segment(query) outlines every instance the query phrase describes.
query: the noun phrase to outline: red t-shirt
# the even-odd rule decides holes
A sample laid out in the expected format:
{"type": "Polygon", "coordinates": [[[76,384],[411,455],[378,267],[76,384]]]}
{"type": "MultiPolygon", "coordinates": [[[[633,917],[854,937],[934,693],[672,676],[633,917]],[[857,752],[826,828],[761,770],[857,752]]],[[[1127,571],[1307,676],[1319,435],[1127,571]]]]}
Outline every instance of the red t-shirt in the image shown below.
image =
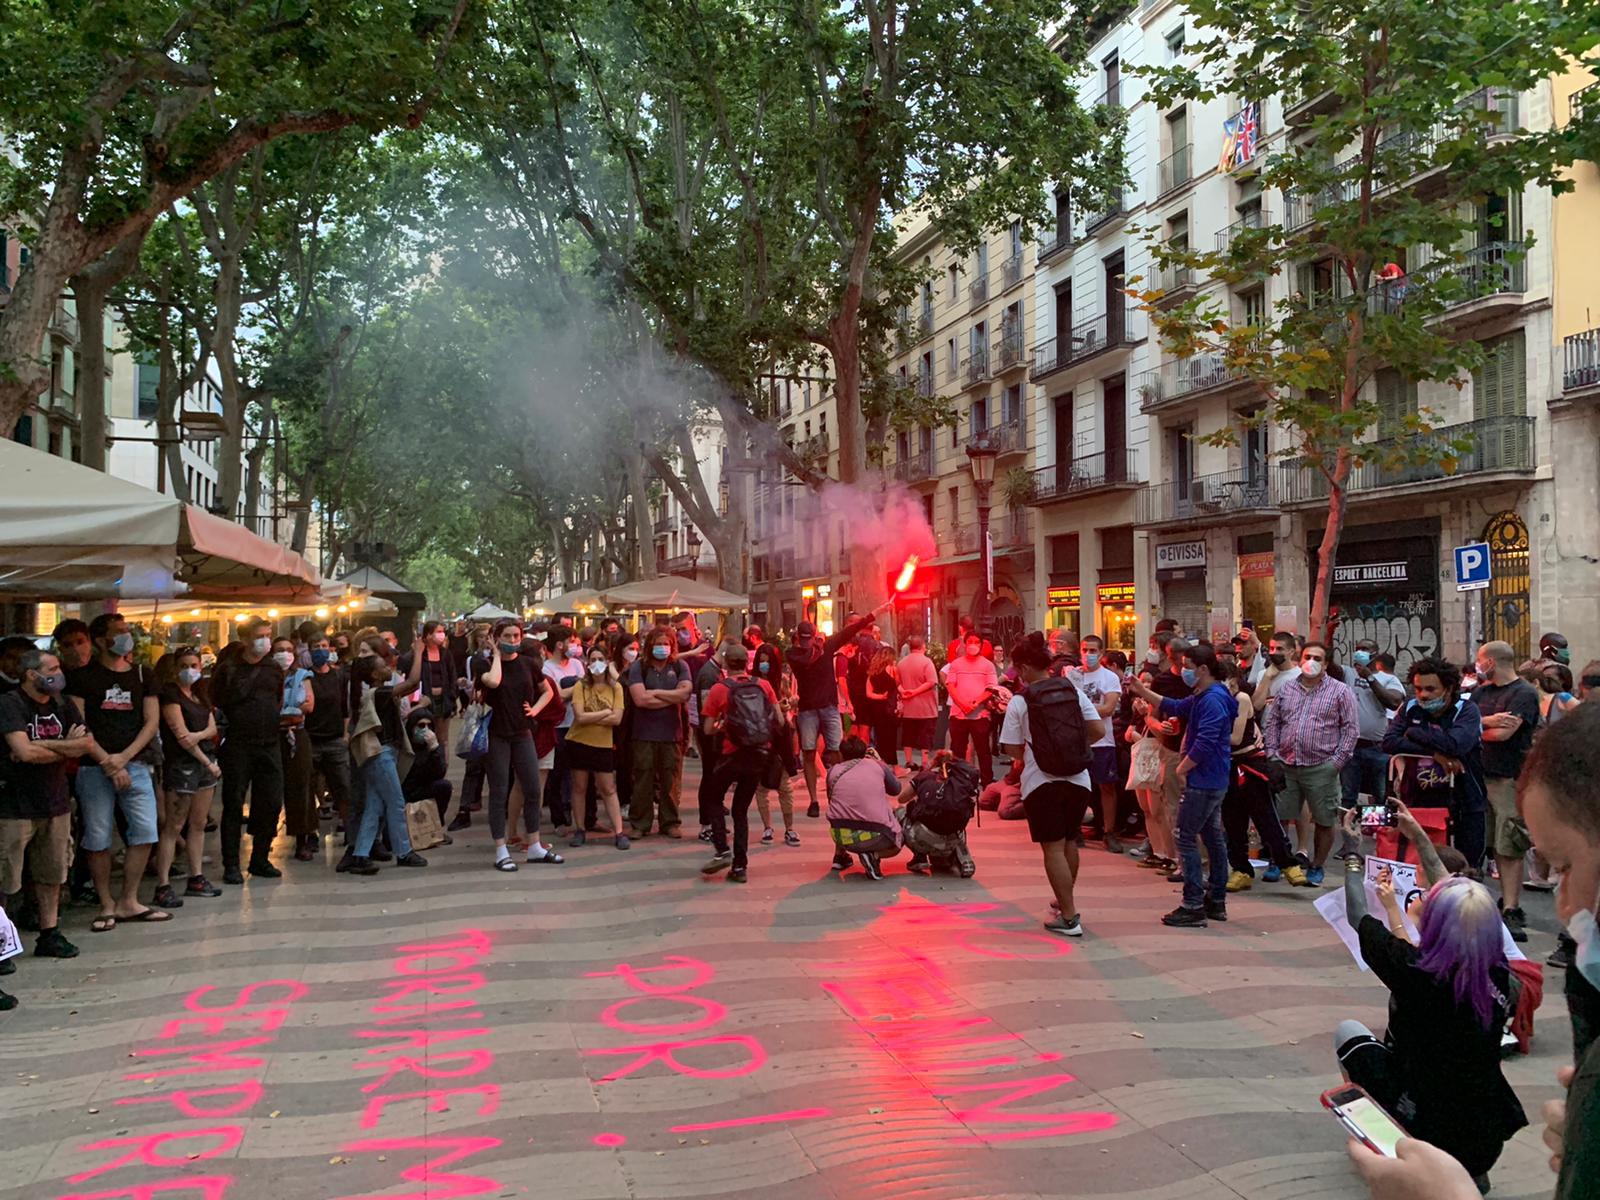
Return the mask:
{"type": "MultiPolygon", "coordinates": [[[[765,679],[756,679],[748,674],[725,678],[714,685],[708,693],[705,704],[701,711],[702,718],[717,718],[726,713],[729,703],[728,683],[754,681],[758,683],[776,710],[778,702],[777,696],[770,684],[765,679]]],[[[733,754],[738,749],[724,731],[722,745],[722,754],[733,754]]]]}

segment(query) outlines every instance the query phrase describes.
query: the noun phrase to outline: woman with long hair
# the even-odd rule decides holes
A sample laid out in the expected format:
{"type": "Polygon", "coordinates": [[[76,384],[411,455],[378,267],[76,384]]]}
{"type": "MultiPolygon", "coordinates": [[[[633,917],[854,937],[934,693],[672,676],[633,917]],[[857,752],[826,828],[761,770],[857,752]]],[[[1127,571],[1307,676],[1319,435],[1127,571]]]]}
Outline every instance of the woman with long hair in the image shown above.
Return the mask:
{"type": "MultiPolygon", "coordinates": [[[[1170,817],[1159,780],[1154,787],[1133,789],[1145,818],[1146,834],[1150,849],[1148,855],[1139,862],[1140,867],[1170,872],[1177,868],[1176,853],[1170,817]]],[[[1150,710],[1145,701],[1134,697],[1131,703],[1132,718],[1123,735],[1129,745],[1135,747],[1148,737],[1157,737],[1147,727],[1150,710]]],[[[1138,671],[1138,679],[1147,686],[1152,686],[1155,677],[1153,668],[1147,664],[1138,671]]]]}
{"type": "MultiPolygon", "coordinates": [[[[432,716],[432,726],[440,744],[448,748],[457,692],[458,666],[449,644],[448,629],[443,621],[433,620],[424,623],[422,637],[423,670],[421,675],[422,695],[427,700],[432,716]]],[[[410,664],[402,662],[402,669],[408,669],[410,664]]]]}
{"type": "MultiPolygon", "coordinates": [[[[1357,1021],[1341,1021],[1335,1033],[1335,1049],[1344,1078],[1361,1086],[1412,1135],[1453,1155],[1486,1191],[1487,1175],[1508,1139],[1528,1121],[1501,1067],[1501,1042],[1514,1002],[1496,898],[1479,883],[1463,877],[1448,877],[1432,885],[1422,903],[1417,946],[1394,933],[1367,910],[1364,862],[1355,855],[1346,861],[1345,884],[1347,919],[1357,933],[1363,960],[1390,991],[1389,1024],[1381,1041],[1357,1021]]],[[[1384,871],[1378,880],[1380,891],[1388,881],[1384,871]]]]}
{"type": "MultiPolygon", "coordinates": [[[[784,845],[799,846],[800,840],[794,828],[794,808],[790,765],[799,758],[792,724],[798,701],[794,675],[787,669],[781,650],[774,643],[764,643],[755,649],[753,670],[757,678],[765,680],[777,694],[780,713],[783,718],[783,731],[774,747],[774,753],[780,756],[777,791],[781,816],[785,826],[784,845]]],[[[757,789],[756,803],[763,825],[762,843],[770,843],[775,839],[771,818],[771,789],[763,786],[757,789]]]]}
{"type": "MultiPolygon", "coordinates": [[[[610,823],[616,849],[625,850],[631,846],[622,826],[616,783],[614,732],[624,715],[624,691],[611,664],[607,647],[602,640],[596,639],[587,652],[584,675],[572,689],[573,723],[568,732],[565,746],[575,802],[582,802],[592,777],[610,823]]],[[[570,845],[575,848],[585,844],[587,833],[582,822],[575,819],[570,845]]]]}
{"type": "Polygon", "coordinates": [[[189,872],[184,896],[216,898],[222,891],[207,880],[203,872],[204,835],[216,784],[221,775],[216,756],[217,727],[198,648],[183,645],[160,659],[154,668],[159,691],[164,758],[163,775],[165,798],[155,864],[158,884],[152,903],[161,908],[180,907],[183,902],[168,882],[179,838],[184,840],[189,872]]]}
{"type": "Polygon", "coordinates": [[[868,711],[872,722],[873,741],[890,766],[898,766],[899,691],[896,654],[893,647],[882,645],[872,654],[867,670],[866,693],[870,703],[868,711]]]}

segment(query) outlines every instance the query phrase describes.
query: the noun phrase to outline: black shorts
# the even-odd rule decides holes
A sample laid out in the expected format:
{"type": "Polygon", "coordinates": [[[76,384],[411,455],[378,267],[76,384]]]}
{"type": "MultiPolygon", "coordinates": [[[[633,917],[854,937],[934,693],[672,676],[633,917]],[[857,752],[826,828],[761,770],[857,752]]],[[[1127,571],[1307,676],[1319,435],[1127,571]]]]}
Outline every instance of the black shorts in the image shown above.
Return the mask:
{"type": "Polygon", "coordinates": [[[613,747],[597,747],[569,740],[563,743],[563,751],[568,769],[596,773],[613,773],[615,769],[613,747]]]}
{"type": "Polygon", "coordinates": [[[909,718],[901,717],[900,722],[900,740],[902,747],[910,749],[925,749],[930,750],[935,748],[934,742],[938,718],[909,718]]]}
{"type": "Polygon", "coordinates": [[[1047,843],[1076,837],[1092,798],[1089,790],[1077,784],[1061,781],[1050,781],[1039,786],[1022,799],[1031,840],[1036,843],[1047,843]]]}

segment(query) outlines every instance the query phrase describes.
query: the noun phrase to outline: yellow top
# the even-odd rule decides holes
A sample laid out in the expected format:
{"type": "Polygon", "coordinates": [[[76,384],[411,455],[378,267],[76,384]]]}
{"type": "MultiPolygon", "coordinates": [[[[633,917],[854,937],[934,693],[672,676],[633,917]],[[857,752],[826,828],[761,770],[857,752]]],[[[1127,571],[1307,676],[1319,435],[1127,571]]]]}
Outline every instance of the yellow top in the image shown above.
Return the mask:
{"type": "MultiPolygon", "coordinates": [[[[608,680],[598,684],[593,683],[591,677],[586,677],[575,685],[570,694],[570,702],[576,714],[606,710],[622,711],[624,702],[624,694],[620,683],[608,680]]],[[[614,744],[615,726],[575,722],[568,732],[567,738],[569,742],[600,748],[611,748],[614,744]]]]}

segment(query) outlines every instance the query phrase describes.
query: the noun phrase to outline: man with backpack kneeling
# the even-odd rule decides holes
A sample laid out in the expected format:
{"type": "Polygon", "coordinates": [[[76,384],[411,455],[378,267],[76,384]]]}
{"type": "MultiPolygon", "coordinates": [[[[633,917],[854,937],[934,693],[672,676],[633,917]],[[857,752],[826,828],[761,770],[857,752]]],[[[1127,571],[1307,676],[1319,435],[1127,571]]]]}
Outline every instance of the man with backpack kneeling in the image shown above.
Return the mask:
{"type": "Polygon", "coordinates": [[[965,830],[975,810],[981,789],[979,772],[970,763],[956,759],[949,750],[940,750],[935,755],[931,767],[914,775],[910,781],[911,795],[903,816],[905,844],[913,853],[907,869],[917,873],[927,873],[934,868],[946,868],[968,879],[975,873],[975,865],[968,850],[965,830]]]}
{"type": "Polygon", "coordinates": [[[1052,658],[1041,633],[1034,632],[1016,643],[1009,656],[1026,688],[1012,697],[1006,709],[1001,738],[1003,751],[1013,759],[1021,757],[1023,802],[1031,839],[1041,846],[1046,874],[1055,896],[1056,913],[1045,925],[1046,930],[1070,937],[1082,937],[1083,929],[1072,891],[1080,865],[1076,839],[1091,798],[1089,768],[1092,762],[1091,746],[1104,735],[1104,725],[1094,705],[1068,679],[1051,676],[1052,658]]]}
{"type": "Polygon", "coordinates": [[[710,824],[715,854],[700,870],[708,877],[730,867],[729,882],[747,882],[749,811],[753,799],[774,761],[773,748],[782,723],[776,695],[767,681],[749,675],[749,653],[742,645],[730,644],[723,649],[723,661],[727,674],[709,690],[701,714],[703,731],[710,737],[721,736],[721,752],[707,793],[702,800],[701,822],[710,824]],[[732,848],[730,852],[724,799],[730,785],[734,787],[732,848]]]}

